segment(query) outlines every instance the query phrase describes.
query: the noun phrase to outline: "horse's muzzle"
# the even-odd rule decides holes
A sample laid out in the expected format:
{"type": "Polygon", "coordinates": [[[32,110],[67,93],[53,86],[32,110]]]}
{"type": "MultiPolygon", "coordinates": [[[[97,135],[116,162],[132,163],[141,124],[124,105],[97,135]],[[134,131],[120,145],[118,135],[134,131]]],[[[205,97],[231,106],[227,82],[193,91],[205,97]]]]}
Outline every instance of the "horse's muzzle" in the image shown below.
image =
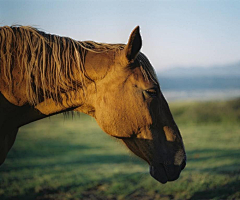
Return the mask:
{"type": "Polygon", "coordinates": [[[184,160],[180,166],[178,165],[170,165],[160,164],[156,166],[150,166],[150,173],[152,177],[163,184],[164,184],[169,181],[173,181],[179,178],[179,176],[181,172],[185,167],[186,165],[186,161],[184,160]]]}

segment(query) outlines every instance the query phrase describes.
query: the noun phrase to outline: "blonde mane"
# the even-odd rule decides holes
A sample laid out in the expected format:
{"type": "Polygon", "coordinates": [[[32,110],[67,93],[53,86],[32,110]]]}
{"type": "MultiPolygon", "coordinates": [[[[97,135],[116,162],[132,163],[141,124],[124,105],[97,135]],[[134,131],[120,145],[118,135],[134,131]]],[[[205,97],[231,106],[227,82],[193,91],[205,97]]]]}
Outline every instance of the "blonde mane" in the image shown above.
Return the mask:
{"type": "Polygon", "coordinates": [[[106,44],[89,41],[80,42],[67,37],[62,37],[42,32],[32,27],[26,26],[5,26],[0,28],[0,74],[9,85],[9,91],[12,92],[14,83],[12,71],[16,66],[20,69],[19,72],[20,82],[24,81],[26,85],[26,92],[27,98],[30,104],[35,105],[39,103],[44,99],[51,98],[55,101],[61,103],[61,99],[60,94],[68,91],[75,90],[79,88],[84,89],[86,81],[92,81],[86,73],[85,66],[85,56],[88,51],[99,53],[111,50],[119,50],[124,48],[125,44],[106,44]]]}

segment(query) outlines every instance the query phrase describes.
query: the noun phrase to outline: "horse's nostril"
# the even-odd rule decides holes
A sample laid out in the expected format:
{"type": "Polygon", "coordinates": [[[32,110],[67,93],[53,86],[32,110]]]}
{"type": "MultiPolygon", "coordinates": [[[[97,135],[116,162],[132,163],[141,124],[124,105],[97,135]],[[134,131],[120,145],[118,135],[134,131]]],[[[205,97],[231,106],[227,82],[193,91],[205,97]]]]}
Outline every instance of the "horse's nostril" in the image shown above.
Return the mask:
{"type": "Polygon", "coordinates": [[[181,170],[183,170],[184,169],[186,165],[186,162],[185,159],[181,165],[181,170]]]}

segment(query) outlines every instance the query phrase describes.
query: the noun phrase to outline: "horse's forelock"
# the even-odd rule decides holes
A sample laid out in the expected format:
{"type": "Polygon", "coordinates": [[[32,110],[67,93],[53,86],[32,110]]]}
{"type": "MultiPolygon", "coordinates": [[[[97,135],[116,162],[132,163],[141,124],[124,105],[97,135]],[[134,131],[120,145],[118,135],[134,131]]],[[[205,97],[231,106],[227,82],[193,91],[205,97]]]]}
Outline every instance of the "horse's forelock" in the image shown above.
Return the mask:
{"type": "Polygon", "coordinates": [[[136,58],[140,65],[140,68],[143,75],[146,80],[147,80],[151,79],[153,82],[157,84],[158,82],[157,76],[151,64],[147,58],[144,54],[140,52],[137,57],[138,58],[136,58]]]}

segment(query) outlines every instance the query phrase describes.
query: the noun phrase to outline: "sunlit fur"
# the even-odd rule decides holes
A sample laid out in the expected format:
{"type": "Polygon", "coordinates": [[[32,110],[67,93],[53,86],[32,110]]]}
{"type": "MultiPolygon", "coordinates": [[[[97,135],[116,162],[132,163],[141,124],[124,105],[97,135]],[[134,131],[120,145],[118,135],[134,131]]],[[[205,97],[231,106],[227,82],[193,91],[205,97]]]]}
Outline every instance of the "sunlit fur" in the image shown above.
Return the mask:
{"type": "Polygon", "coordinates": [[[25,83],[27,97],[30,104],[35,105],[47,98],[53,98],[57,103],[61,103],[61,98],[58,94],[73,90],[80,88],[84,89],[86,81],[92,80],[88,78],[85,69],[85,56],[87,51],[99,53],[110,51],[117,51],[124,48],[125,44],[110,44],[98,43],[91,41],[80,42],[67,37],[62,37],[55,35],[47,34],[36,29],[28,26],[12,27],[6,26],[0,28],[0,51],[1,59],[0,61],[1,79],[7,83],[9,87],[9,92],[13,92],[15,84],[25,83]],[[15,80],[12,73],[15,66],[19,66],[20,70],[18,76],[20,80],[15,80]]]}

